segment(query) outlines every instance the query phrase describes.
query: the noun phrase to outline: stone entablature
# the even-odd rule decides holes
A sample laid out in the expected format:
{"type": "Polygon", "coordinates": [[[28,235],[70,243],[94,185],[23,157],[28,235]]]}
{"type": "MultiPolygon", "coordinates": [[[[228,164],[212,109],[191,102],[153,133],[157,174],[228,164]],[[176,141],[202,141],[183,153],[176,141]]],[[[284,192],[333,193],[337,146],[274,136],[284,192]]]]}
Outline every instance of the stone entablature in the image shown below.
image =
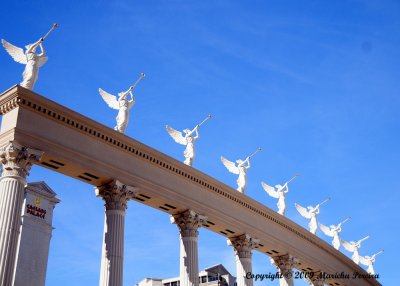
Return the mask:
{"type": "MultiPolygon", "coordinates": [[[[302,261],[301,267],[320,269],[330,273],[338,271],[365,273],[363,269],[355,264],[348,258],[323,241],[295,223],[243,194],[209,176],[133,139],[128,137],[22,87],[16,85],[0,96],[0,111],[7,120],[3,120],[0,143],[14,139],[30,147],[45,151],[41,165],[56,171],[96,186],[103,185],[116,177],[131,185],[137,186],[140,190],[140,194],[135,200],[172,214],[176,214],[189,208],[208,216],[205,227],[228,238],[247,233],[261,240],[256,250],[269,255],[279,255],[290,253],[302,261]],[[95,149],[84,148],[88,142],[97,144],[95,149]],[[61,140],[67,136],[69,140],[61,140]]],[[[362,285],[379,285],[378,281],[371,279],[364,279],[362,285]]]]}

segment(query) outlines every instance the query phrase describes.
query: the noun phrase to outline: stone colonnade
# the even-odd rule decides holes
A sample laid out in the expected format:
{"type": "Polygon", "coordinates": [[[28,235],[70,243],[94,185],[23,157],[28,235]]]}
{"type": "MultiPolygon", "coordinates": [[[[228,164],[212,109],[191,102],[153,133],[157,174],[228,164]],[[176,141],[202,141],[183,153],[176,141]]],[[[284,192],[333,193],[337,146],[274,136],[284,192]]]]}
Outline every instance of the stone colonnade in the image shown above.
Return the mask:
{"type": "MultiPolygon", "coordinates": [[[[24,196],[24,189],[28,172],[32,164],[40,160],[43,152],[37,150],[26,148],[15,142],[11,142],[0,148],[0,156],[3,169],[0,182],[0,286],[12,286],[16,262],[16,257],[21,221],[21,212],[24,196]]],[[[96,188],[96,195],[102,198],[105,202],[105,215],[100,277],[100,286],[123,286],[124,227],[127,202],[137,194],[137,188],[125,185],[117,179],[107,184],[96,188]]],[[[207,221],[207,217],[191,210],[171,216],[171,222],[177,225],[180,233],[180,286],[199,286],[198,250],[198,229],[207,221]]],[[[245,277],[247,273],[252,272],[252,249],[258,246],[259,241],[246,233],[228,240],[228,244],[233,247],[236,259],[237,279],[237,286],[253,286],[253,280],[245,277]]],[[[293,286],[293,269],[299,263],[297,259],[288,254],[287,255],[272,257],[273,262],[284,276],[280,281],[280,286],[293,286]]],[[[319,286],[324,285],[324,281],[313,276],[310,280],[311,285],[319,286]]]]}

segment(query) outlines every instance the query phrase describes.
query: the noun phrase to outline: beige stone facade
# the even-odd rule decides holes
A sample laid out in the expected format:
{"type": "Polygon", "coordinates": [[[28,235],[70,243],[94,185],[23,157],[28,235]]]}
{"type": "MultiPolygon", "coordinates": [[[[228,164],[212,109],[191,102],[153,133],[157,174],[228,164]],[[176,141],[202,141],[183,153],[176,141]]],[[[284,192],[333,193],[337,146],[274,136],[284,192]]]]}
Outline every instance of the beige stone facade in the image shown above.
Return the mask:
{"type": "Polygon", "coordinates": [[[53,227],[52,228],[53,211],[56,204],[60,202],[55,193],[45,182],[36,182],[34,183],[29,183],[25,190],[25,198],[22,213],[22,221],[19,246],[17,257],[17,263],[14,286],[26,286],[28,280],[30,286],[44,286],[45,284],[48,256],[53,227]]]}

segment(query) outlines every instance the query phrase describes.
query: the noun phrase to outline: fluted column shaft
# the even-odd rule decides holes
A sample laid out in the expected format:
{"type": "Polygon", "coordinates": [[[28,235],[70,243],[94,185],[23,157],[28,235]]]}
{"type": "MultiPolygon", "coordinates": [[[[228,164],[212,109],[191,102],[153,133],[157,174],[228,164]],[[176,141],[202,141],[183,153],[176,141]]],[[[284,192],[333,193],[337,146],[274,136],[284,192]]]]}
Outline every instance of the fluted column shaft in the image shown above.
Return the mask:
{"type": "Polygon", "coordinates": [[[21,222],[21,214],[24,197],[24,188],[26,184],[26,178],[33,161],[40,160],[42,152],[24,147],[15,142],[11,142],[0,149],[0,157],[3,168],[2,176],[0,180],[0,285],[5,286],[12,286],[17,256],[17,250],[19,238],[21,222]]]}
{"type": "Polygon", "coordinates": [[[297,265],[299,260],[288,254],[285,254],[287,255],[277,256],[272,258],[272,261],[278,269],[280,273],[282,273],[283,278],[279,280],[280,282],[280,286],[294,286],[293,273],[293,268],[297,265]]]}
{"type": "Polygon", "coordinates": [[[198,254],[198,229],[207,219],[206,217],[198,214],[190,210],[184,212],[171,217],[171,222],[177,224],[180,232],[180,286],[199,286],[199,277],[198,254]]]}
{"type": "Polygon", "coordinates": [[[123,267],[124,245],[124,230],[125,214],[127,206],[127,201],[135,195],[135,188],[129,187],[116,180],[106,185],[96,188],[96,195],[102,197],[105,202],[105,211],[104,230],[101,265],[100,278],[100,286],[123,286],[123,267]]]}
{"type": "Polygon", "coordinates": [[[259,240],[253,238],[246,234],[244,234],[237,237],[231,238],[228,242],[228,244],[234,247],[235,253],[236,264],[237,286],[252,286],[254,281],[250,278],[246,278],[246,273],[252,273],[252,249],[258,246],[259,240]]]}

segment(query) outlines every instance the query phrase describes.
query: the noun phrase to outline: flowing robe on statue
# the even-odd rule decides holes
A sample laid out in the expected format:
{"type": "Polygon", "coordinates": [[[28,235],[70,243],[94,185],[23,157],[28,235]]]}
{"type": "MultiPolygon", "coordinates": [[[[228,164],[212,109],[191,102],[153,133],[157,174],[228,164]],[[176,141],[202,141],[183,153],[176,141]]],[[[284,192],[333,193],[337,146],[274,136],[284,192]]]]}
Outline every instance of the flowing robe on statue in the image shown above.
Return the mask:
{"type": "Polygon", "coordinates": [[[284,215],[286,207],[285,198],[285,192],[283,190],[279,190],[281,191],[278,191],[278,203],[277,201],[278,212],[279,214],[284,215]]]}
{"type": "Polygon", "coordinates": [[[236,189],[240,192],[244,194],[247,181],[246,172],[247,168],[244,166],[238,166],[239,171],[239,175],[237,181],[238,188],[236,189]]]}
{"type": "Polygon", "coordinates": [[[340,244],[339,231],[338,229],[334,229],[333,232],[333,238],[332,245],[333,245],[335,249],[339,249],[340,248],[340,244]]]}
{"type": "Polygon", "coordinates": [[[116,118],[117,125],[114,129],[118,131],[124,133],[129,119],[129,103],[127,99],[126,98],[124,99],[119,100],[119,110],[118,114],[116,118]]]}
{"type": "Polygon", "coordinates": [[[357,264],[359,264],[360,258],[359,251],[359,247],[355,246],[354,249],[352,256],[352,260],[357,264]]]}
{"type": "Polygon", "coordinates": [[[30,52],[26,54],[27,62],[23,74],[23,80],[20,85],[28,89],[32,90],[38,78],[39,66],[39,61],[40,57],[34,52],[30,52]]]}
{"type": "Polygon", "coordinates": [[[309,223],[308,224],[311,233],[316,234],[317,230],[317,217],[316,219],[317,213],[316,215],[315,211],[312,211],[310,215],[311,215],[311,218],[309,223]]]}
{"type": "Polygon", "coordinates": [[[194,143],[195,139],[191,136],[187,136],[186,139],[187,142],[186,147],[184,153],[185,161],[183,162],[187,165],[192,166],[195,154],[194,145],[194,143]]]}

